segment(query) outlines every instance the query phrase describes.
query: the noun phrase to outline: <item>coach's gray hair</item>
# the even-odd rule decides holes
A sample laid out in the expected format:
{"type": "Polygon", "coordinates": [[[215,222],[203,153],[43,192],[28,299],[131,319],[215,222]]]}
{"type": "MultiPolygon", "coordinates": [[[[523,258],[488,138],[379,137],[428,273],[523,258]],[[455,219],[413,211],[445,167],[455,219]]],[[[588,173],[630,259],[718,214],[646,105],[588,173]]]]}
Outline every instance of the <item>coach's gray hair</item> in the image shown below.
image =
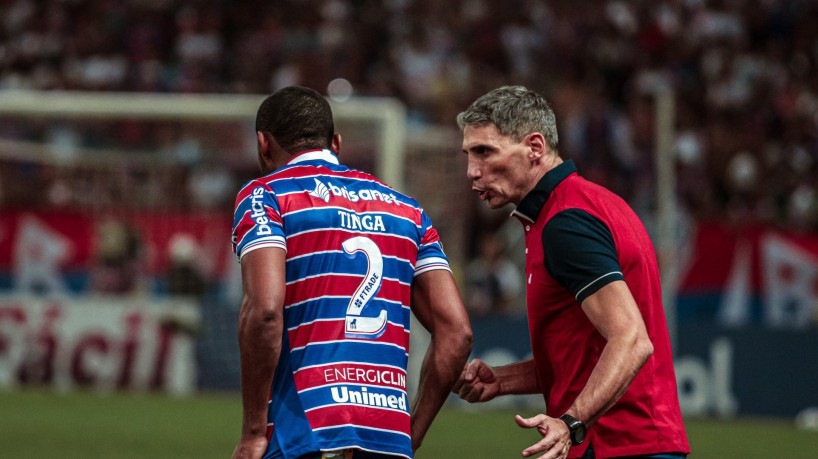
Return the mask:
{"type": "Polygon", "coordinates": [[[522,86],[503,86],[489,92],[474,101],[471,106],[457,116],[457,123],[462,133],[466,126],[479,126],[491,124],[495,125],[500,134],[507,136],[516,142],[520,141],[527,135],[536,131],[542,134],[549,148],[556,154],[558,143],[558,136],[555,115],[547,101],[541,95],[522,86]]]}

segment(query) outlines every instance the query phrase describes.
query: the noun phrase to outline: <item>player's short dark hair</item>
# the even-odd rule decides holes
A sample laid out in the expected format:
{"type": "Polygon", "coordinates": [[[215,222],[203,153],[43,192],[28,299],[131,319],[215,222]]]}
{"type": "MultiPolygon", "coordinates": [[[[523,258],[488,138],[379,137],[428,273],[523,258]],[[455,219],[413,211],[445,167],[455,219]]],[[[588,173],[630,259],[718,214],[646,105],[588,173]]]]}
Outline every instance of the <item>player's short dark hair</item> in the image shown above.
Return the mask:
{"type": "Polygon", "coordinates": [[[280,147],[291,154],[310,149],[330,149],[334,130],[333,116],[329,103],[321,94],[312,89],[299,86],[289,86],[275,92],[263,101],[258,110],[256,120],[256,131],[269,133],[273,136],[280,147]]]}

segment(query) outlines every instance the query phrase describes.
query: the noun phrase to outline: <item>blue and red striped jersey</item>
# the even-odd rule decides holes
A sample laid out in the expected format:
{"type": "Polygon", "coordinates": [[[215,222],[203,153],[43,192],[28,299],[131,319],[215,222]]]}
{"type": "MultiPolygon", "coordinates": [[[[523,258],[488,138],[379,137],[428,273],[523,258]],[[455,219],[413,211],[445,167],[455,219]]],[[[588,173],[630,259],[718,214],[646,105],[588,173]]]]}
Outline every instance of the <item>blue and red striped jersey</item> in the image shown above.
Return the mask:
{"type": "Polygon", "coordinates": [[[271,391],[268,415],[270,443],[266,458],[292,458],[315,451],[352,448],[412,458],[410,418],[406,387],[410,324],[410,289],[414,276],[435,269],[450,269],[435,228],[417,201],[394,190],[371,175],[339,164],[335,155],[330,150],[311,150],[296,155],[283,168],[245,185],[237,195],[233,226],[233,246],[239,260],[248,252],[263,248],[286,249],[286,286],[282,348],[271,391]]]}

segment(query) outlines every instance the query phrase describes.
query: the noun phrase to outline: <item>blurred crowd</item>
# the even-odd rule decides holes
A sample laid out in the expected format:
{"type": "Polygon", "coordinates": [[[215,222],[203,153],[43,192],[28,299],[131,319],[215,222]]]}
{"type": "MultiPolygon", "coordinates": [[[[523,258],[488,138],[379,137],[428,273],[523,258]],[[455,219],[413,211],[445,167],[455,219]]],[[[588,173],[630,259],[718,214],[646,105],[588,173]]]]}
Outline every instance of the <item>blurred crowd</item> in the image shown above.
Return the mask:
{"type": "Polygon", "coordinates": [[[454,116],[478,95],[501,84],[520,83],[544,92],[557,109],[563,155],[577,160],[585,174],[610,186],[643,210],[653,206],[653,92],[664,85],[676,89],[681,199],[695,216],[756,220],[805,229],[817,229],[816,182],[818,175],[818,7],[818,2],[803,0],[676,0],[654,1],[511,0],[503,2],[483,0],[283,0],[279,1],[85,0],[46,1],[1,0],[0,11],[0,88],[21,88],[175,92],[265,93],[294,82],[324,90],[337,77],[349,82],[355,95],[398,97],[408,105],[413,122],[453,125],[454,116]]]}
{"type": "MultiPolygon", "coordinates": [[[[486,0],[292,0],[231,2],[224,0],[0,0],[0,88],[210,93],[268,93],[286,84],[303,84],[328,93],[341,78],[356,96],[395,96],[406,104],[412,124],[454,126],[455,115],[485,91],[504,84],[523,84],[544,93],[557,111],[561,155],[576,161],[582,174],[624,196],[642,214],[650,214],[656,207],[654,94],[669,87],[675,95],[676,135],[675,141],[680,207],[694,219],[725,219],[738,225],[752,222],[815,233],[818,225],[818,2],[807,0],[509,0],[501,2],[486,0]]],[[[159,152],[182,169],[163,168],[164,172],[127,173],[114,184],[161,190],[161,183],[207,184],[205,189],[187,189],[197,206],[229,206],[237,168],[202,150],[201,132],[209,132],[216,151],[247,159],[239,130],[200,129],[196,132],[158,126],[115,123],[116,144],[139,143],[139,149],[159,152]]],[[[100,139],[97,130],[36,125],[25,128],[1,127],[2,134],[79,147],[100,139]]],[[[494,267],[492,260],[475,260],[471,277],[508,272],[480,295],[500,302],[481,306],[484,310],[507,310],[505,295],[517,295],[515,273],[494,267]]],[[[75,186],[57,183],[75,180],[54,169],[49,199],[58,201],[75,186]]],[[[161,205],[167,194],[145,192],[145,206],[161,205]]],[[[476,237],[472,247],[489,242],[489,235],[476,237]]],[[[12,178],[0,175],[8,193],[12,178]]],[[[116,194],[91,192],[96,200],[116,194]]],[[[35,196],[21,189],[19,199],[35,196]]]]}

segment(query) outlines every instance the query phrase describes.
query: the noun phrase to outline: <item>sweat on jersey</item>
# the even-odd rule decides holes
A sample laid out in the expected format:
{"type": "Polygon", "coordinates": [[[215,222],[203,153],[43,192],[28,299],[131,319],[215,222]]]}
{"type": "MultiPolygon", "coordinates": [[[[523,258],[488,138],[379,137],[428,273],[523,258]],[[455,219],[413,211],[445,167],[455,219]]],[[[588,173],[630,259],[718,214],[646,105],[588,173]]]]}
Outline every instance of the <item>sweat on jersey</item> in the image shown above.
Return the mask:
{"type": "Polygon", "coordinates": [[[241,189],[236,200],[233,226],[233,247],[239,259],[251,251],[269,247],[286,250],[286,286],[281,354],[273,381],[268,412],[269,446],[265,458],[295,458],[306,453],[344,448],[352,448],[412,458],[410,418],[406,388],[410,319],[410,289],[414,276],[432,270],[450,268],[430,219],[415,200],[394,190],[371,175],[340,165],[330,150],[312,150],[297,154],[283,167],[266,176],[249,182],[241,189]]]}

